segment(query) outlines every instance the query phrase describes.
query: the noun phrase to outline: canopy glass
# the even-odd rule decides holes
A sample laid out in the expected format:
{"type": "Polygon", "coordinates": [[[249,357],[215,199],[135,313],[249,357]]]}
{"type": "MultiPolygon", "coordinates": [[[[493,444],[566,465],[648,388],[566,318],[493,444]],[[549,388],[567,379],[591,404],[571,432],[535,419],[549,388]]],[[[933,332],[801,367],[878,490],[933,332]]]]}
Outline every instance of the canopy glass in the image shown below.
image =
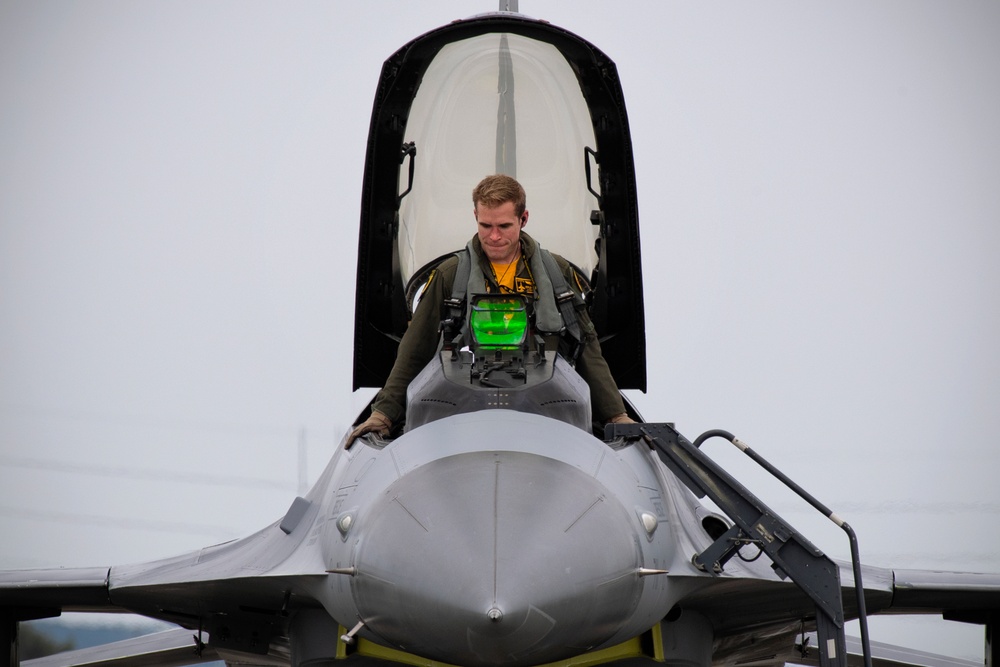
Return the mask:
{"type": "MultiPolygon", "coordinates": [[[[585,148],[596,147],[590,115],[576,75],[560,52],[552,45],[519,35],[490,33],[448,44],[439,51],[426,70],[412,104],[403,141],[415,145],[415,155],[403,159],[399,170],[400,194],[406,192],[399,209],[398,247],[401,275],[404,285],[424,265],[441,255],[462,248],[476,231],[471,193],[478,181],[490,173],[506,173],[518,179],[525,188],[530,216],[526,230],[544,246],[578,265],[588,277],[598,260],[594,248],[599,229],[590,223],[590,212],[598,207],[597,199],[588,189],[585,148]],[[414,178],[410,182],[411,159],[414,178]]],[[[591,188],[599,192],[594,165],[591,188]]]]}

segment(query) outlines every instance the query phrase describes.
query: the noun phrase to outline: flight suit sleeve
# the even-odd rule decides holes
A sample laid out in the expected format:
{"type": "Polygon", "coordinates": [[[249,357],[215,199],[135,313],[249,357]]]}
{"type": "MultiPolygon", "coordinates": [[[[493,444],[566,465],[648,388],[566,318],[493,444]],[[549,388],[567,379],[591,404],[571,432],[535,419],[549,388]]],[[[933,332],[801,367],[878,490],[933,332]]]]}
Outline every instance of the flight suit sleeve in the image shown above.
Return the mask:
{"type": "Polygon", "coordinates": [[[603,356],[595,329],[586,312],[578,312],[578,318],[585,340],[583,348],[576,364],[576,370],[590,387],[593,420],[603,423],[614,416],[626,411],[619,389],[603,356]]]}
{"type": "MultiPolygon", "coordinates": [[[[583,346],[575,367],[577,371],[590,387],[592,414],[594,420],[603,423],[612,417],[626,411],[620,392],[602,353],[597,333],[585,306],[581,304],[576,308],[578,322],[580,326],[583,346]]],[[[563,260],[558,262],[568,285],[577,290],[577,282],[573,268],[563,260]]]]}
{"type": "Polygon", "coordinates": [[[371,408],[385,415],[395,424],[399,424],[405,414],[407,388],[412,380],[431,360],[438,349],[440,340],[439,329],[443,316],[442,309],[445,296],[450,296],[458,260],[447,259],[435,272],[423,294],[416,310],[400,342],[395,362],[383,388],[376,397],[371,408]]]}

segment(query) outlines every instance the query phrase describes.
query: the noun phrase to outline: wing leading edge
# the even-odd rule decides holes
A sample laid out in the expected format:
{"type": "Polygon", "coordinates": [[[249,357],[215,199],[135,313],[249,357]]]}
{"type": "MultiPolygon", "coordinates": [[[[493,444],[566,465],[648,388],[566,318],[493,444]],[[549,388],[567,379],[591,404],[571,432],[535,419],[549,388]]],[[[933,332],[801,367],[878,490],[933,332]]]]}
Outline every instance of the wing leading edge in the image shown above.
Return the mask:
{"type": "MultiPolygon", "coordinates": [[[[0,572],[0,646],[10,647],[6,652],[0,647],[0,667],[16,665],[17,626],[18,622],[57,616],[64,612],[104,612],[135,613],[211,634],[215,650],[230,652],[226,662],[245,664],[288,664],[280,655],[287,654],[287,627],[294,612],[320,608],[315,593],[328,576],[313,550],[298,551],[296,547],[310,534],[316,511],[306,500],[292,506],[307,504],[304,519],[290,529],[286,518],[246,538],[171,558],[141,564],[107,567],[10,571],[0,572]]],[[[192,652],[189,662],[178,662],[177,647],[162,647],[166,652],[160,658],[177,665],[201,662],[200,656],[192,652]]],[[[144,665],[116,654],[115,663],[123,666],[144,665]]],[[[105,661],[97,654],[78,654],[74,659],[105,661]]],[[[114,650],[132,650],[123,645],[114,650]]]]}

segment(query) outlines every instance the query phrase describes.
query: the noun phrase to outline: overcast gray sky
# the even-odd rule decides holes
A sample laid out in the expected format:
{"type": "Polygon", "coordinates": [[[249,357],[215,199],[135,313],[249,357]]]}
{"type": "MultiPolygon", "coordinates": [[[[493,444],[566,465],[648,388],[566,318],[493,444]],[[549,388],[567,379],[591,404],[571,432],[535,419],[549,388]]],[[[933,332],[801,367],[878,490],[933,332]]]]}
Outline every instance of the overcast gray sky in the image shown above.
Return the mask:
{"type": "MultiPolygon", "coordinates": [[[[106,565],[164,557],[249,533],[282,515],[298,489],[300,442],[312,482],[370,392],[350,393],[354,277],[363,158],[373,95],[382,61],[412,37],[452,20],[495,9],[496,2],[60,2],[3,0],[0,4],[0,535],[0,567],[106,565]]],[[[864,561],[880,566],[1000,571],[1000,503],[995,436],[1000,430],[1000,6],[996,2],[624,3],[522,0],[520,9],[587,37],[616,61],[626,95],[636,156],[649,354],[649,393],[630,395],[647,420],[673,421],[690,437],[717,426],[735,432],[848,519],[858,532],[864,561]]],[[[934,620],[894,620],[872,626],[873,639],[980,659],[982,631],[934,620]]],[[[833,557],[848,557],[847,541],[715,442],[707,448],[833,557]]]]}

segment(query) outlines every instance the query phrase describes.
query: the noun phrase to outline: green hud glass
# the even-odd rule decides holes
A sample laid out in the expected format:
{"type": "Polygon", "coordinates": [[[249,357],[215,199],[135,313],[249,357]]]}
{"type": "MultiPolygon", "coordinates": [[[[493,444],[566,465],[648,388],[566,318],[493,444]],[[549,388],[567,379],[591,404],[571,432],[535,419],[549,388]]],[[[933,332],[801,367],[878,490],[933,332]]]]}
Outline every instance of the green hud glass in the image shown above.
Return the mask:
{"type": "Polygon", "coordinates": [[[525,302],[520,295],[473,295],[470,314],[470,329],[475,346],[480,349],[495,350],[508,350],[521,348],[526,338],[528,329],[528,317],[525,302]]]}

